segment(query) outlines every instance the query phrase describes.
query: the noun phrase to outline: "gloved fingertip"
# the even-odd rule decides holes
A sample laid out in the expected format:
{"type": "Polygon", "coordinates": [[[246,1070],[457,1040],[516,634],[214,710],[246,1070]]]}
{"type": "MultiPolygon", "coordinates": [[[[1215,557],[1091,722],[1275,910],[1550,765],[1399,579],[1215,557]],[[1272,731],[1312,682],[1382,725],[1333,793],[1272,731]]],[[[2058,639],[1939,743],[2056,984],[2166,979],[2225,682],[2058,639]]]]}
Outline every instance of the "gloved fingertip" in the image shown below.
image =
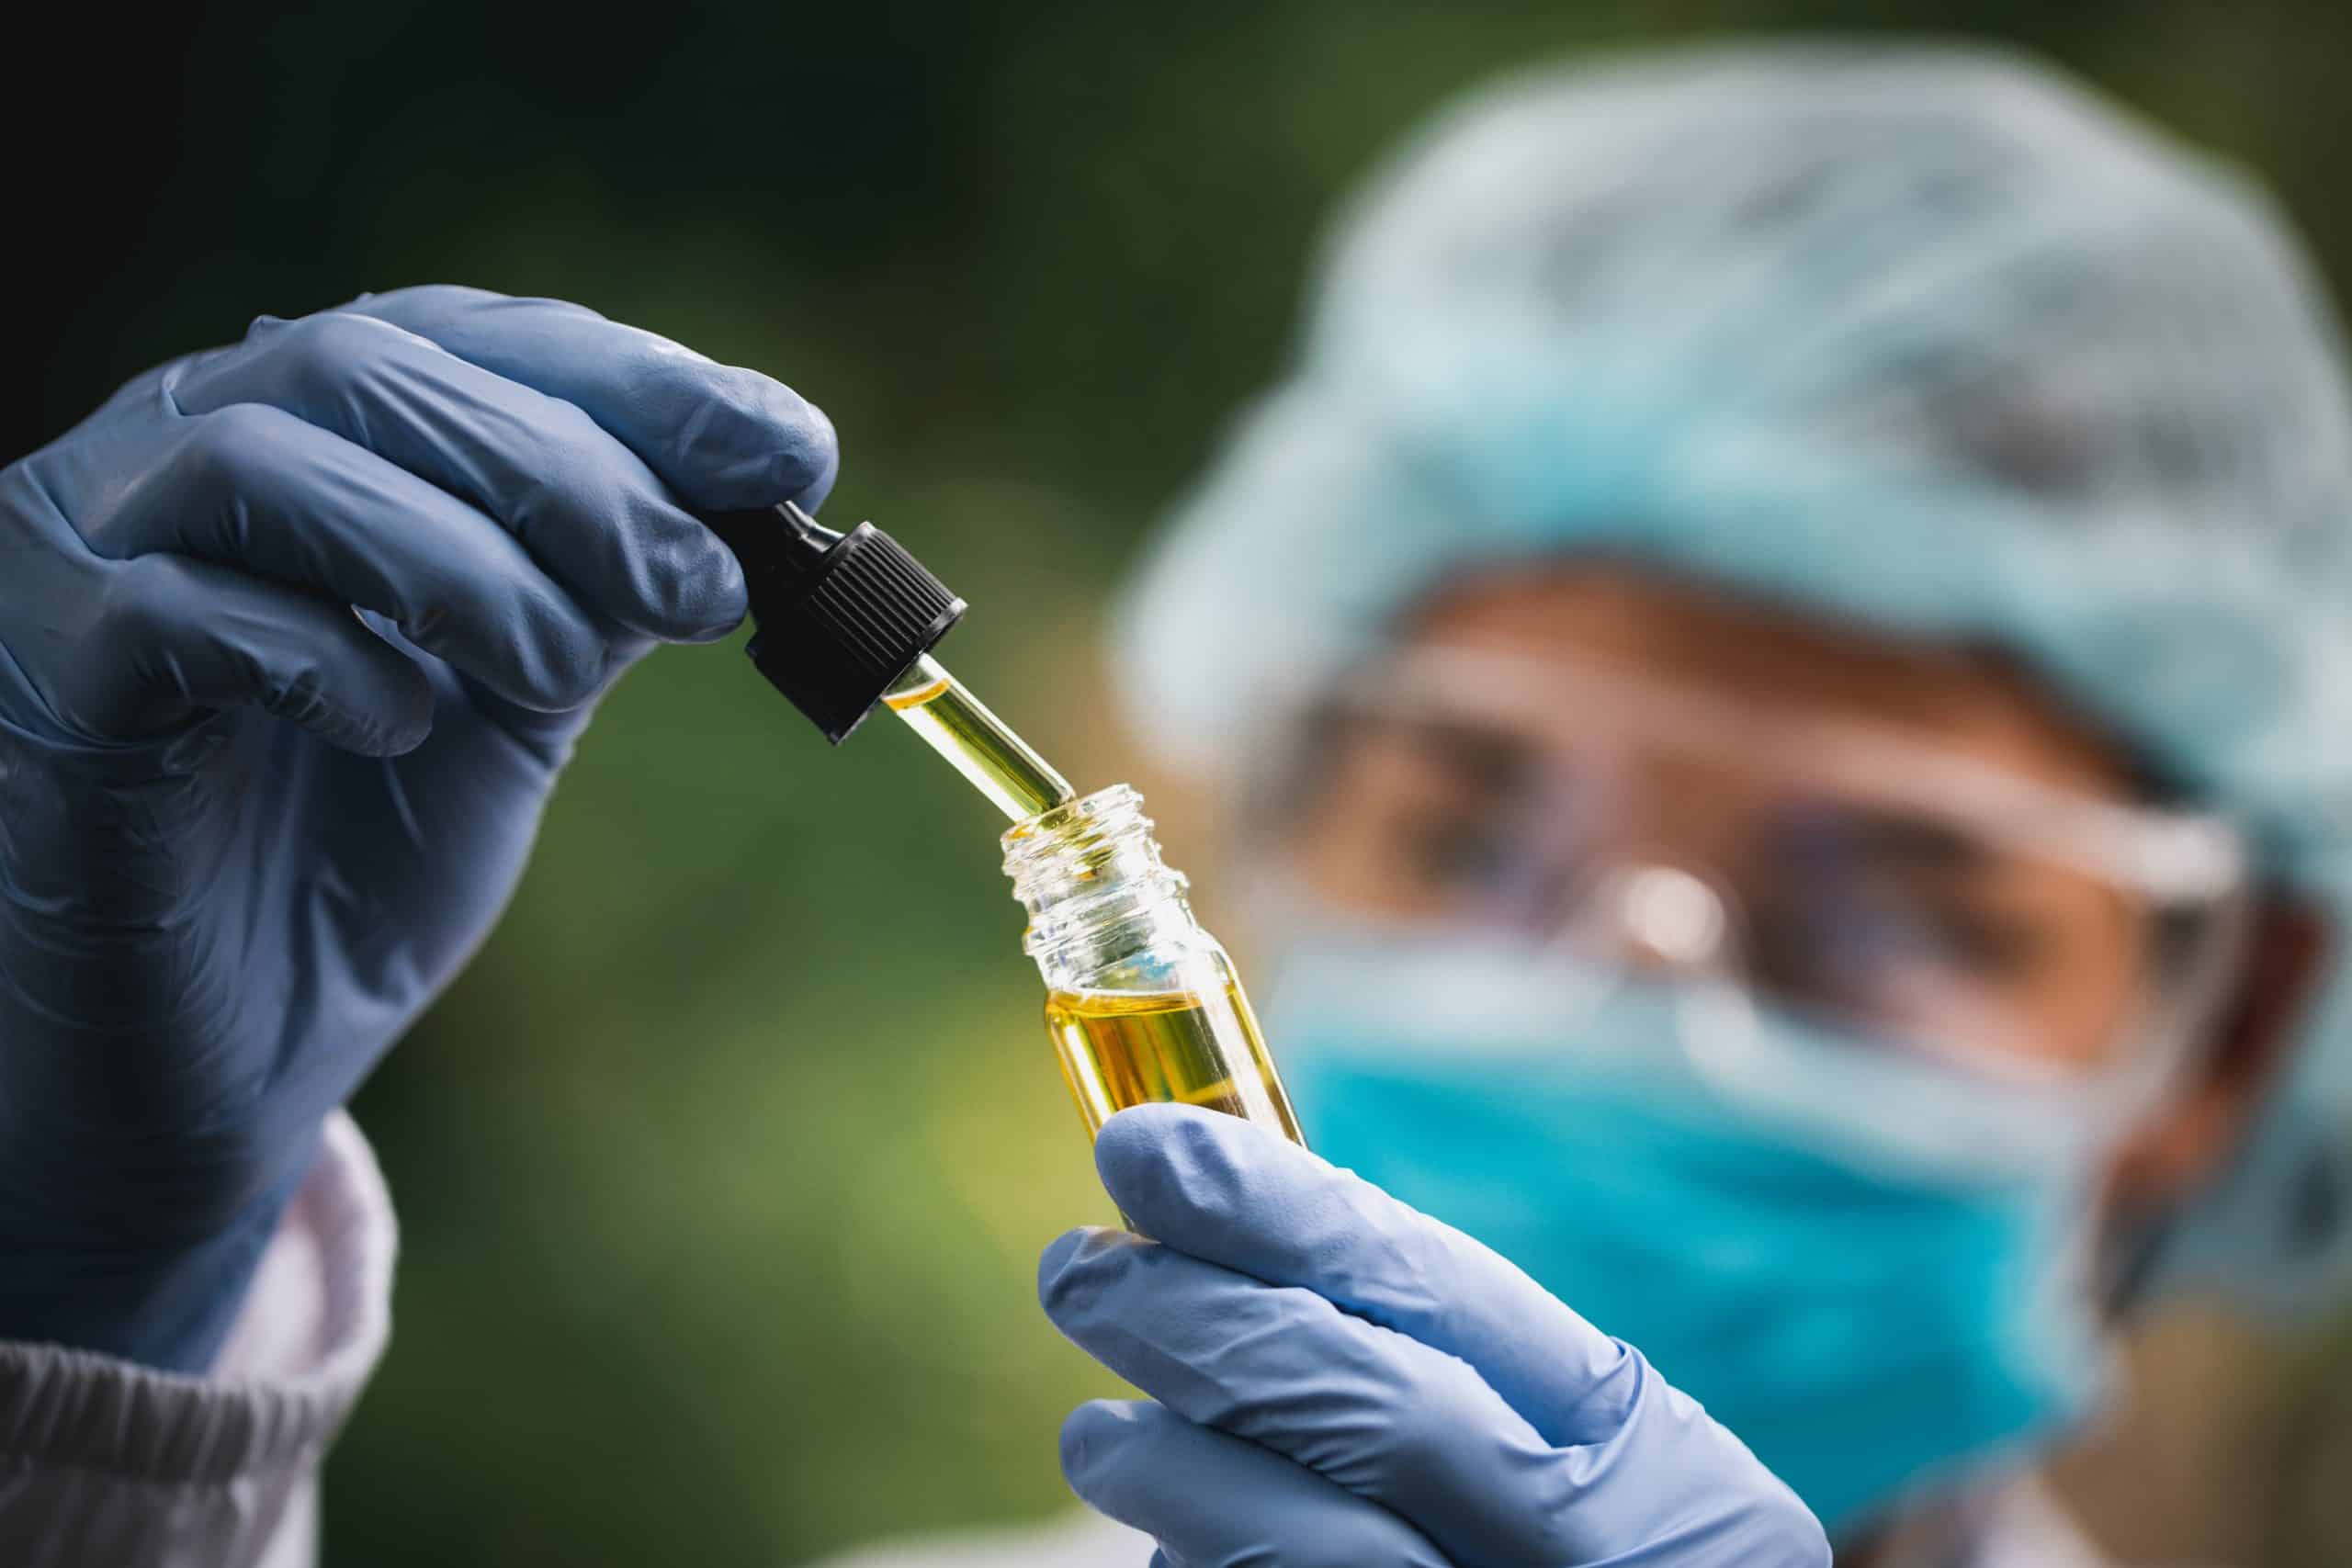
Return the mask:
{"type": "Polygon", "coordinates": [[[401,694],[409,699],[388,710],[354,720],[350,727],[352,739],[341,743],[361,754],[387,758],[402,756],[418,750],[430,737],[435,714],[430,688],[419,672],[417,694],[401,694]]]}
{"type": "Polygon", "coordinates": [[[1080,1404],[1066,1417],[1059,1433],[1058,1447],[1061,1468],[1066,1481],[1083,1499],[1097,1483],[1101,1471],[1125,1445],[1137,1428],[1133,1402],[1097,1399],[1080,1404]]]}
{"type": "Polygon", "coordinates": [[[703,607],[704,624],[716,636],[723,636],[741,623],[749,609],[747,582],[740,559],[713,534],[709,537],[710,560],[705,588],[707,598],[703,607]]]}
{"type": "Polygon", "coordinates": [[[1192,1209],[1237,1186],[1243,1151],[1234,1145],[1243,1137],[1261,1134],[1234,1116],[1199,1107],[1170,1103],[1150,1103],[1131,1107],[1114,1115],[1101,1128],[1094,1145],[1098,1177],[1119,1208],[1153,1234],[1156,1220],[1165,1215],[1170,1203],[1192,1209]]]}
{"type": "Polygon", "coordinates": [[[387,738],[380,740],[359,740],[344,747],[357,756],[372,760],[395,761],[417,750],[427,737],[419,736],[414,738],[387,738]]]}
{"type": "Polygon", "coordinates": [[[1037,1258],[1037,1303],[1057,1325],[1075,1308],[1093,1298],[1120,1261],[1120,1247],[1151,1245],[1122,1229],[1109,1229],[1102,1224],[1082,1224],[1053,1238],[1037,1258]]]}
{"type": "Polygon", "coordinates": [[[374,759],[393,759],[414,751],[429,738],[431,728],[429,719],[423,724],[380,725],[357,720],[309,726],[319,738],[338,749],[359,757],[374,759]]]}
{"type": "Polygon", "coordinates": [[[748,590],[740,560],[713,533],[702,529],[699,553],[693,565],[680,572],[663,611],[663,631],[670,640],[689,643],[707,643],[723,639],[740,626],[749,611],[748,590]]]}
{"type": "Polygon", "coordinates": [[[432,685],[423,671],[403,658],[390,671],[379,671],[379,681],[356,705],[339,708],[318,703],[305,714],[278,710],[301,723],[329,743],[357,756],[391,759],[414,751],[430,737],[435,714],[432,685]]]}
{"type": "Polygon", "coordinates": [[[396,727],[381,731],[368,754],[389,759],[406,755],[416,750],[429,739],[431,732],[431,720],[429,713],[422,723],[396,727]]]}
{"type": "Polygon", "coordinates": [[[793,498],[796,504],[814,515],[829,497],[837,476],[837,467],[828,469],[820,479],[793,498]]]}
{"type": "Polygon", "coordinates": [[[1136,1104],[1121,1110],[1106,1120],[1098,1133],[1094,1146],[1098,1171],[1159,1155],[1170,1139],[1181,1135],[1186,1126],[1223,1114],[1196,1106],[1158,1101],[1136,1104]]]}
{"type": "Polygon", "coordinates": [[[653,376],[669,386],[669,395],[654,405],[661,412],[634,444],[678,493],[697,508],[733,510],[763,509],[790,499],[812,509],[829,492],[840,462],[835,429],[824,412],[785,383],[752,369],[717,365],[675,344],[662,343],[649,351],[653,376]]]}
{"type": "Polygon", "coordinates": [[[705,625],[670,639],[686,645],[706,645],[723,641],[742,625],[745,612],[740,611],[723,619],[712,619],[705,625]]]}
{"type": "Polygon", "coordinates": [[[1051,1317],[1074,1297],[1091,1288],[1086,1263],[1101,1238],[1123,1235],[1096,1226],[1080,1226],[1065,1233],[1049,1243],[1041,1254],[1037,1274],[1037,1289],[1040,1304],[1051,1317]]]}
{"type": "Polygon", "coordinates": [[[1053,1284],[1082,1240],[1087,1227],[1079,1227],[1064,1233],[1047,1244],[1041,1253],[1037,1271],[1037,1288],[1042,1304],[1053,1284]]]}
{"type": "Polygon", "coordinates": [[[773,459],[772,484],[812,514],[820,507],[833,488],[839,473],[840,455],[836,428],[821,409],[803,400],[807,414],[805,440],[778,451],[773,459]]]}

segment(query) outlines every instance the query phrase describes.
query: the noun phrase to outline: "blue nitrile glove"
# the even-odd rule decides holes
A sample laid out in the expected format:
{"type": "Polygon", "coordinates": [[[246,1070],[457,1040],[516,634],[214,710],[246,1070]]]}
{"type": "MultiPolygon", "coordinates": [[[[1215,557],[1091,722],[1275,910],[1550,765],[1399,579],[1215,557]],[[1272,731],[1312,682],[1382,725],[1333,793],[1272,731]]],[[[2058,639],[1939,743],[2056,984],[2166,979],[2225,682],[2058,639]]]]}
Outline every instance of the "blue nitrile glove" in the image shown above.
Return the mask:
{"type": "Polygon", "coordinates": [[[185,1371],[209,1364],[281,1208],[311,1161],[322,1122],[480,943],[515,885],[549,787],[598,695],[655,641],[718,638],[746,612],[738,562],[684,508],[742,509],[821,495],[836,466],[830,423],[786,387],[568,304],[428,287],[373,297],[297,321],[260,320],[243,341],[139,376],[76,430],[0,472],[0,1337],[55,1340],[185,1371]]]}
{"type": "Polygon", "coordinates": [[[1082,1499],[1160,1542],[1156,1562],[1183,1568],[1565,1568],[1604,1563],[1623,1568],[1826,1568],[1831,1554],[1821,1528],[1791,1490],[1633,1348],[1598,1330],[1498,1255],[1310,1154],[1230,1116],[1175,1104],[1124,1111],[1103,1125],[1096,1145],[1098,1170],[1122,1212],[1157,1241],[1093,1227],[1057,1237],[1041,1260],[1040,1296],[1052,1319],[1080,1346],[1159,1402],[1093,1402],[1074,1411],[1062,1433],[1063,1469],[1082,1499]]]}

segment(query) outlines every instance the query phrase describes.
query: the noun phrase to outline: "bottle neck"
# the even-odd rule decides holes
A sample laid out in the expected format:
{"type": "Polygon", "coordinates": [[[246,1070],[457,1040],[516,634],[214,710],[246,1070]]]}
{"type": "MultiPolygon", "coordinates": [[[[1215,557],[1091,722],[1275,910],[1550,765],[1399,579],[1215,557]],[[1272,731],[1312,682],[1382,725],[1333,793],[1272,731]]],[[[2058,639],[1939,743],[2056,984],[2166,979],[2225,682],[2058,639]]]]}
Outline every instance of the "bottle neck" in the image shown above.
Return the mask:
{"type": "Polygon", "coordinates": [[[1186,877],[1163,863],[1139,794],[1124,784],[1070,801],[1018,824],[1002,836],[1005,871],[1030,919],[1022,942],[1050,987],[1083,988],[1089,976],[1125,964],[1142,953],[1200,934],[1185,897],[1186,877]]]}

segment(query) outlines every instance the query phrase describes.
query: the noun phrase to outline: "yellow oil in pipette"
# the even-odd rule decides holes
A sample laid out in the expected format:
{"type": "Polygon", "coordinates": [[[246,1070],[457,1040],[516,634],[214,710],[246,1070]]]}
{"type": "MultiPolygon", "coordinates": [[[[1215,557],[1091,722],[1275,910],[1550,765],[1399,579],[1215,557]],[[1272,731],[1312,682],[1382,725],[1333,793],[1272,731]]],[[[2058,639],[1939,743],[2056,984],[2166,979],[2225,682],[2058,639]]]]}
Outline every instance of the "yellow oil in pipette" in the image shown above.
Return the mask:
{"type": "Polygon", "coordinates": [[[1018,823],[1074,797],[1075,792],[1065,778],[927,653],[916,660],[884,694],[883,703],[1011,819],[1018,823]]]}

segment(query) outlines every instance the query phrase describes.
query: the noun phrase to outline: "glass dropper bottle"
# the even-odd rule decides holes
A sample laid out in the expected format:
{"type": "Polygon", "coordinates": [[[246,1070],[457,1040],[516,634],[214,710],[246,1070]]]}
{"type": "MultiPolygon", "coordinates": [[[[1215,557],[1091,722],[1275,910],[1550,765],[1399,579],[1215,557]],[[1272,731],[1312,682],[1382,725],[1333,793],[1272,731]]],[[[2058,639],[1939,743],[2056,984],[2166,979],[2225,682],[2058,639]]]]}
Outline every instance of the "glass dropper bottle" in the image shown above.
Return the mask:
{"type": "Polygon", "coordinates": [[[1115,1111],[1144,1101],[1182,1101],[1234,1114],[1303,1143],[1295,1115],[1228,954],[1192,915],[1183,874],[1164,863],[1139,795],[1124,784],[1079,798],[1064,777],[933,657],[931,651],[967,606],[894,540],[865,522],[842,535],[789,503],[766,511],[706,518],[741,559],[758,630],[747,651],[765,677],[838,745],[877,705],[892,710],[1014,824],[1003,834],[1004,868],[1030,918],[1023,942],[1047,985],[1046,1027],[1090,1138],[1115,1111]]]}

